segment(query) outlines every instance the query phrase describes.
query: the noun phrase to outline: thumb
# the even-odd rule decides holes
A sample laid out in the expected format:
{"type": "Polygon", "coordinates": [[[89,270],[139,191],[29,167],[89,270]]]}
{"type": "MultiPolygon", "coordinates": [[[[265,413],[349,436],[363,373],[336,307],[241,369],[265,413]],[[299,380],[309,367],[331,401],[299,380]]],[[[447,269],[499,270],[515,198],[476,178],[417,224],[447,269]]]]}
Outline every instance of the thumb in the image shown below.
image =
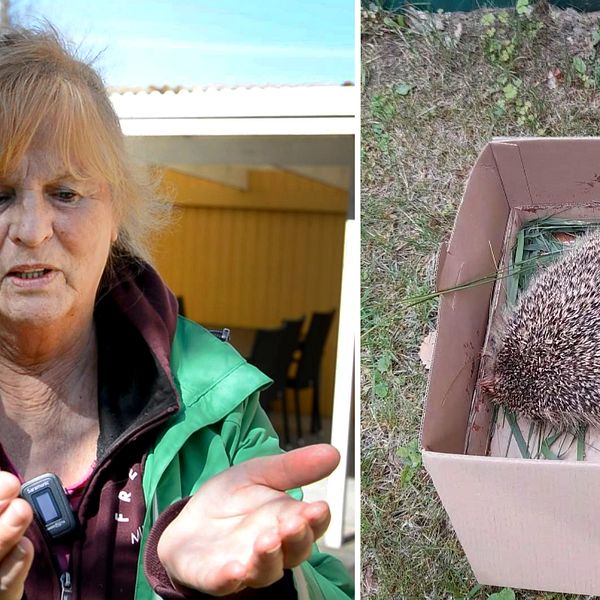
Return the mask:
{"type": "Polygon", "coordinates": [[[328,444],[319,444],[296,449],[284,454],[255,458],[233,467],[241,469],[239,475],[250,483],[263,485],[277,490],[284,491],[309,484],[320,480],[328,476],[338,465],[340,458],[339,452],[332,446],[328,444]]]}

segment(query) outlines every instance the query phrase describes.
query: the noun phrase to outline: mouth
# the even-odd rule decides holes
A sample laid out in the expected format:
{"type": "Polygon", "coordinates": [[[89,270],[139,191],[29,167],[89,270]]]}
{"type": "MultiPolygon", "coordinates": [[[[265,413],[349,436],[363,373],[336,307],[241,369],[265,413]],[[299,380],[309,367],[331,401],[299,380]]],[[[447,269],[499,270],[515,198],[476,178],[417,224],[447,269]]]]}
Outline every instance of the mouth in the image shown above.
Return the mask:
{"type": "Polygon", "coordinates": [[[20,280],[31,280],[43,278],[54,270],[51,268],[39,266],[23,267],[19,266],[9,271],[6,276],[12,278],[20,280]]]}

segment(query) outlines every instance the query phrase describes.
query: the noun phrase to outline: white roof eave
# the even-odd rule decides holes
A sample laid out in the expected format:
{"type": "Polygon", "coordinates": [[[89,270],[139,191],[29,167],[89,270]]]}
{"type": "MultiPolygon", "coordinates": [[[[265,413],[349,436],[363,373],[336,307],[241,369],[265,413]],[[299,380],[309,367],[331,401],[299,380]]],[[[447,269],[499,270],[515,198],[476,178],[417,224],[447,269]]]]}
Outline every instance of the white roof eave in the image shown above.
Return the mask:
{"type": "Polygon", "coordinates": [[[328,118],[287,117],[283,118],[224,118],[220,119],[208,118],[204,119],[194,118],[163,118],[141,119],[129,118],[121,119],[121,127],[124,135],[144,137],[151,136],[229,136],[330,135],[354,135],[356,128],[354,117],[328,118]]]}
{"type": "Polygon", "coordinates": [[[120,119],[124,134],[130,136],[194,135],[352,135],[357,131],[356,116],[359,111],[360,102],[357,88],[353,86],[294,86],[290,87],[212,88],[199,90],[136,92],[114,93],[109,96],[120,119]]]}

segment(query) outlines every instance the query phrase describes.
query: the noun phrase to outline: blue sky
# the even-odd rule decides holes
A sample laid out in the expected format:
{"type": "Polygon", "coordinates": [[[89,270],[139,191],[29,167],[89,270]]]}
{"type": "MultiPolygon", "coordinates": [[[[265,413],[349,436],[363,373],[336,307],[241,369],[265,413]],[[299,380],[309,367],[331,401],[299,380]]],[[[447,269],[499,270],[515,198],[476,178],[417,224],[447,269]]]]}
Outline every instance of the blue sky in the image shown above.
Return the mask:
{"type": "Polygon", "coordinates": [[[45,17],[85,51],[94,54],[102,52],[96,64],[108,85],[120,86],[175,85],[212,85],[338,83],[355,80],[354,63],[355,20],[354,0],[178,0],[103,0],[99,1],[65,0],[11,0],[11,14],[16,22],[27,24],[45,17]]]}

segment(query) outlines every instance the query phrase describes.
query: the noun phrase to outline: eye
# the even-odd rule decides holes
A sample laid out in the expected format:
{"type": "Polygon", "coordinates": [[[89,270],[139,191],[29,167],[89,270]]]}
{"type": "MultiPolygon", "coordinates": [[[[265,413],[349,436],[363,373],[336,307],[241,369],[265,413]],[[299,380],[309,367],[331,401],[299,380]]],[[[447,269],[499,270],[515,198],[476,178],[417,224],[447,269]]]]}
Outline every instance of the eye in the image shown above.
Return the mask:
{"type": "Polygon", "coordinates": [[[0,186],[0,205],[9,202],[14,199],[15,195],[15,190],[9,187],[4,187],[0,186]]]}
{"type": "Polygon", "coordinates": [[[79,200],[81,197],[79,193],[69,188],[64,188],[60,187],[50,191],[50,195],[54,198],[58,200],[63,203],[73,203],[79,200]]]}

